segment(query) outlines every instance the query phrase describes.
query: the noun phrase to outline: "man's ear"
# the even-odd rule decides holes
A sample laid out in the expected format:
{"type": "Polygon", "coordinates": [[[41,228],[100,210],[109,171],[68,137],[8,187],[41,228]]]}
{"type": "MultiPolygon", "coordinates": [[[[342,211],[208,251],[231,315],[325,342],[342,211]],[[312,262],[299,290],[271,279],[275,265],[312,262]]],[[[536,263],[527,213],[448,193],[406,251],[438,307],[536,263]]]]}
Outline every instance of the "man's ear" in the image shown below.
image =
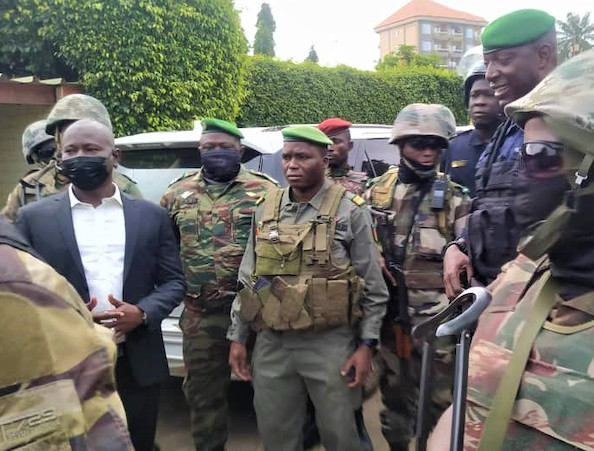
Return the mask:
{"type": "Polygon", "coordinates": [[[245,149],[246,148],[242,145],[241,144],[238,151],[240,156],[241,157],[242,157],[244,153],[245,149]]]}
{"type": "Polygon", "coordinates": [[[354,145],[354,143],[352,140],[350,141],[349,142],[348,148],[349,152],[353,149],[354,145]]]}
{"type": "Polygon", "coordinates": [[[552,46],[547,43],[542,43],[537,50],[537,54],[539,59],[539,66],[538,64],[539,69],[544,70],[548,69],[551,65],[553,60],[554,55],[553,54],[554,50],[552,46]]]}
{"type": "Polygon", "coordinates": [[[117,148],[112,149],[111,155],[113,159],[114,163],[114,168],[118,166],[120,160],[121,154],[121,153],[120,149],[116,147],[117,148]]]}

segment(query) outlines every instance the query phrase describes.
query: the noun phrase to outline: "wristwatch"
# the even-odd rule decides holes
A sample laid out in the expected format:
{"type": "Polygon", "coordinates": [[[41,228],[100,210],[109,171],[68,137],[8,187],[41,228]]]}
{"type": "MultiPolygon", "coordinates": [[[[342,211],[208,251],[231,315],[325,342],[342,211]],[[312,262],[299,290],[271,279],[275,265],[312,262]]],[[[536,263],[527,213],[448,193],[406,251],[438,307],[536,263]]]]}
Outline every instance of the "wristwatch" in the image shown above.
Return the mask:
{"type": "Polygon", "coordinates": [[[359,342],[364,345],[368,347],[373,351],[376,351],[378,346],[378,340],[376,339],[360,339],[359,342]]]}

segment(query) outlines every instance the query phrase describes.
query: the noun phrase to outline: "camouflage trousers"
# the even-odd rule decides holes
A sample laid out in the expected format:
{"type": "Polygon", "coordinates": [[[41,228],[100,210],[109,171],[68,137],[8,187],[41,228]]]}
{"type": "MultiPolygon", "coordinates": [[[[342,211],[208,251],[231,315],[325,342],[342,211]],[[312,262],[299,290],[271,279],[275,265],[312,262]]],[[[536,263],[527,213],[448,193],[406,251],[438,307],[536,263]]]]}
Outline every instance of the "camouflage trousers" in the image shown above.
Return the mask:
{"type": "Polygon", "coordinates": [[[227,394],[230,382],[230,369],[228,364],[229,344],[226,338],[226,333],[230,323],[229,312],[203,315],[186,308],[180,321],[180,326],[183,332],[183,357],[187,373],[183,386],[185,397],[190,410],[191,430],[196,451],[223,451],[227,438],[227,415],[228,411],[227,394]]]}
{"type": "MultiPolygon", "coordinates": [[[[413,343],[412,358],[405,361],[395,354],[396,347],[392,324],[387,315],[382,328],[380,355],[381,374],[380,387],[384,409],[381,413],[382,432],[392,451],[408,451],[410,442],[415,434],[422,361],[422,342],[413,343]]],[[[425,418],[429,429],[433,428],[441,415],[452,402],[454,363],[454,340],[449,338],[436,340],[432,385],[431,403],[425,418]]],[[[410,312],[413,325],[419,324],[435,314],[447,305],[447,299],[442,295],[436,299],[436,293],[425,292],[409,293],[409,305],[415,305],[410,312]],[[428,294],[432,295],[432,302],[427,302],[428,294]]]]}

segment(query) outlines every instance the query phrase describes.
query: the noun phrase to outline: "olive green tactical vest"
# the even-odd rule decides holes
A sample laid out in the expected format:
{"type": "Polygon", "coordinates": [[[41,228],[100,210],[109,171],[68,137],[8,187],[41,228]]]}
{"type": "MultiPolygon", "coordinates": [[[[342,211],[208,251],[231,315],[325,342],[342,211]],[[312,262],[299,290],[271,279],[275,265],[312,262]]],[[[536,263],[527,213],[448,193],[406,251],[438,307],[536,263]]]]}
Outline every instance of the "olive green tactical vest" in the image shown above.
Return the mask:
{"type": "Polygon", "coordinates": [[[339,185],[330,185],[325,194],[318,215],[314,220],[300,224],[279,223],[280,207],[284,191],[279,189],[268,194],[263,205],[263,214],[255,237],[255,257],[254,286],[241,289],[241,315],[244,320],[250,322],[257,328],[266,328],[276,330],[299,330],[312,328],[318,330],[353,324],[360,318],[359,299],[364,287],[364,281],[356,274],[349,262],[340,266],[334,263],[331,250],[336,228],[335,217],[346,189],[339,185]]]}

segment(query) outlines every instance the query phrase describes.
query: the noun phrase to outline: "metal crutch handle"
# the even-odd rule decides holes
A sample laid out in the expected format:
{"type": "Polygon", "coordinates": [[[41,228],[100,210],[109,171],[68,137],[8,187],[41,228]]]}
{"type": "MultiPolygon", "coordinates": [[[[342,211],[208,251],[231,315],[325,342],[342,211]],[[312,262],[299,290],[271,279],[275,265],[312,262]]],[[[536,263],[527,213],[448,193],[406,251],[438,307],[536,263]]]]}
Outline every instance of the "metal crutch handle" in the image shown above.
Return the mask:
{"type": "Polygon", "coordinates": [[[466,330],[473,330],[475,324],[482,313],[489,305],[491,301],[491,295],[487,289],[482,287],[471,287],[458,296],[454,302],[459,298],[470,296],[475,298],[468,308],[459,315],[449,321],[441,324],[437,328],[435,333],[436,337],[457,336],[466,330]]]}

